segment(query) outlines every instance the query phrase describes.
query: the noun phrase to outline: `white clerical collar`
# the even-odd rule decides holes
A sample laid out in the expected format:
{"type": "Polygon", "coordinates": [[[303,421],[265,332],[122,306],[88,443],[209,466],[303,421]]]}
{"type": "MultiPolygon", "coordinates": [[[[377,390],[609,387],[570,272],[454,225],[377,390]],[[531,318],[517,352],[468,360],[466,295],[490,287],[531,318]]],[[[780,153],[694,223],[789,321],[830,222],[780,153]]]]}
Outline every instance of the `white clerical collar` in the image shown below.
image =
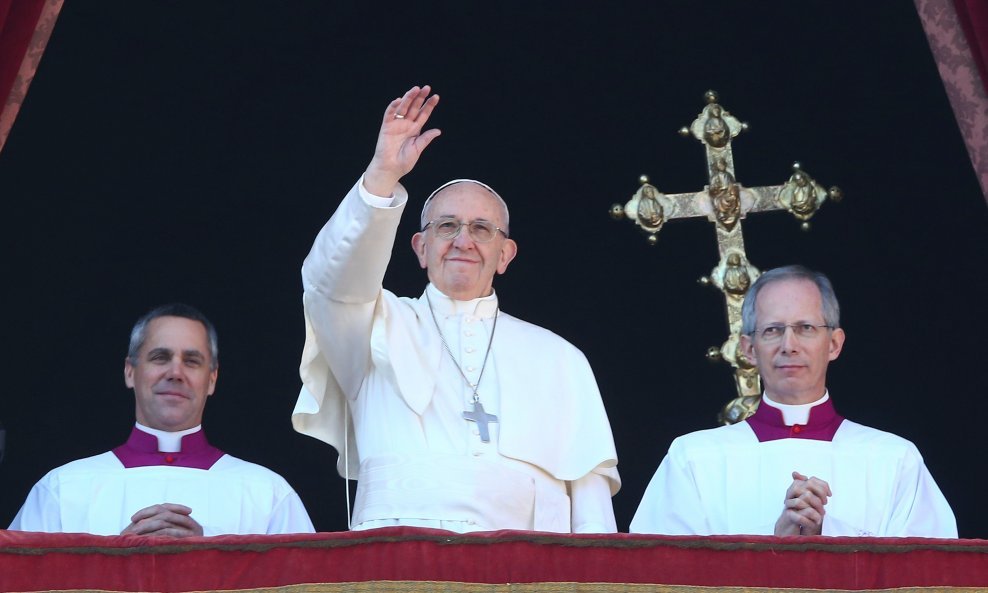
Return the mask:
{"type": "Polygon", "coordinates": [[[158,441],[158,448],[160,452],[181,452],[181,441],[184,436],[197,432],[201,430],[201,424],[186,430],[175,432],[170,432],[147,427],[139,423],[134,423],[139,430],[157,437],[158,441]]]}
{"type": "Polygon", "coordinates": [[[797,424],[804,425],[808,422],[811,408],[824,403],[829,399],[829,391],[825,391],[824,395],[819,399],[813,402],[805,404],[797,404],[793,405],[780,403],[770,399],[767,393],[763,393],[762,402],[781,411],[784,423],[788,426],[797,424]]]}
{"type": "Polygon", "coordinates": [[[498,300],[496,294],[493,290],[491,295],[466,301],[455,300],[445,295],[430,282],[426,288],[426,290],[437,315],[449,316],[460,315],[470,315],[480,318],[492,318],[498,309],[498,300]]]}

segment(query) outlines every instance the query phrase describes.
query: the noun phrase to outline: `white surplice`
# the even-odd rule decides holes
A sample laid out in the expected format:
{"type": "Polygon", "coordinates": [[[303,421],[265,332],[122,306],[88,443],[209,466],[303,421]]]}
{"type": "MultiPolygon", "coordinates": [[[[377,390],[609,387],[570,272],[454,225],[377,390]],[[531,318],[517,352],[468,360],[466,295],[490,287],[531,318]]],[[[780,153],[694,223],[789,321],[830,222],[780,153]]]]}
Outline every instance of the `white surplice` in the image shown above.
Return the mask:
{"type": "Polygon", "coordinates": [[[304,303],[307,333],[301,368],[303,386],[292,418],[296,429],[330,444],[340,452],[339,472],[359,481],[352,522],[354,529],[396,524],[437,527],[458,531],[517,529],[564,532],[615,532],[611,497],[620,486],[612,434],[592,372],[582,352],[552,332],[499,312],[496,294],[466,302],[451,300],[430,285],[426,289],[452,354],[471,382],[481,379],[477,390],[486,412],[498,417],[490,426],[490,443],[481,442],[477,425],[462,418],[463,411],[472,409],[472,391],[442,344],[426,298],[401,298],[381,287],[407,194],[400,185],[393,199],[370,196],[358,181],[318,236],[303,267],[304,303]],[[486,368],[480,377],[491,331],[496,332],[486,368]]]}
{"type": "MultiPolygon", "coordinates": [[[[648,487],[631,524],[631,532],[674,535],[773,534],[776,521],[783,511],[785,494],[791,484],[793,471],[825,480],[833,492],[826,505],[822,534],[833,536],[928,537],[957,538],[957,528],[953,513],[913,443],[898,436],[843,419],[830,440],[783,438],[761,442],[748,422],[690,433],[674,440],[648,487]]],[[[788,417],[798,406],[783,406],[764,399],[762,405],[775,407],[788,417]]]]}
{"type": "Polygon", "coordinates": [[[301,501],[289,484],[279,475],[263,467],[225,454],[209,470],[165,465],[126,468],[111,451],[95,456],[73,461],[51,471],[34,486],[9,528],[13,530],[45,532],[88,533],[100,535],[117,535],[131,523],[130,518],[138,510],[164,502],[182,504],[193,509],[191,515],[203,528],[203,535],[247,534],[312,533],[314,529],[301,501]]]}

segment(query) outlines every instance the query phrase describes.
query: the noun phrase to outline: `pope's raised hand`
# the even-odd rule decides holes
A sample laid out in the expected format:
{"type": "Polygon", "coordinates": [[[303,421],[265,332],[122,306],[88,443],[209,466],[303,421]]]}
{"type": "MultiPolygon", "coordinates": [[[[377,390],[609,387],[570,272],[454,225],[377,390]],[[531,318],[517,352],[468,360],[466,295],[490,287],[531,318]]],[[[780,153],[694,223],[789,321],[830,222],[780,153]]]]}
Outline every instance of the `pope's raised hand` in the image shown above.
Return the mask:
{"type": "Polygon", "coordinates": [[[430,96],[431,87],[426,85],[421,87],[415,86],[408,90],[404,95],[392,101],[385,110],[374,155],[364,175],[364,187],[374,195],[389,196],[400,179],[413,169],[424,150],[442,132],[434,128],[422,131],[439,100],[439,96],[434,94],[430,96]]]}

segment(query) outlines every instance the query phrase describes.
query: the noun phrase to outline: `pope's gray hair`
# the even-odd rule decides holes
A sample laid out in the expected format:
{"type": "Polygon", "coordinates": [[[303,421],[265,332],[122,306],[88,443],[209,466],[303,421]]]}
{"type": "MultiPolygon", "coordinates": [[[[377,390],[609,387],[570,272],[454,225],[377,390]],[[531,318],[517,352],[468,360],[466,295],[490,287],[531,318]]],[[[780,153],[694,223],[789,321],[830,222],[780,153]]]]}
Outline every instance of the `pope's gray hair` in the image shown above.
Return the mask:
{"type": "Polygon", "coordinates": [[[504,228],[501,229],[507,237],[510,235],[509,226],[509,213],[507,205],[503,198],[490,186],[477,180],[461,178],[462,179],[455,179],[445,183],[432,192],[424,202],[420,216],[420,229],[424,230],[427,223],[430,222],[427,217],[429,208],[434,198],[443,190],[453,185],[461,183],[472,183],[485,189],[497,199],[501,207],[504,221],[504,228]]]}
{"type": "Polygon", "coordinates": [[[215,371],[218,367],[218,337],[215,327],[204,314],[192,306],[181,303],[175,303],[157,307],[144,315],[136,322],[131,331],[127,357],[131,365],[137,366],[139,362],[139,353],[147,338],[148,326],[152,320],[162,317],[178,317],[200,322],[205,327],[208,339],[210,354],[210,369],[215,371]]]}
{"type": "Polygon", "coordinates": [[[757,326],[756,311],[756,304],[759,291],[769,284],[782,281],[797,280],[812,282],[818,289],[821,296],[822,308],[821,312],[826,325],[832,328],[840,328],[840,307],[830,280],[822,273],[814,271],[800,265],[792,265],[772,269],[761,274],[748,290],[745,296],[742,308],[742,335],[749,335],[755,332],[757,326]]]}

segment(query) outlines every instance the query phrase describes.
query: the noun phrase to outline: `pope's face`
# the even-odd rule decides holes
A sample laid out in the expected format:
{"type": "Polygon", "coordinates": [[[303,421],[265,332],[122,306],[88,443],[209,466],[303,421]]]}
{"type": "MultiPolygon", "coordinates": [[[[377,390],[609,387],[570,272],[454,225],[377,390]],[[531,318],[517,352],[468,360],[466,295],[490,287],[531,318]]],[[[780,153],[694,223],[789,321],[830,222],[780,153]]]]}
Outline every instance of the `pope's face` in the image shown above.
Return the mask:
{"type": "Polygon", "coordinates": [[[205,326],[198,321],[180,317],[164,316],[151,320],[147,327],[146,338],[138,353],[135,363],[125,360],[125,382],[135,393],[137,422],[148,427],[173,432],[194,427],[201,423],[207,397],[214,391],[218,370],[211,368],[211,355],[205,326]]]}
{"type": "Polygon", "coordinates": [[[746,357],[756,365],[763,380],[765,393],[773,400],[785,404],[799,404],[810,403],[822,397],[826,389],[826,371],[828,364],[839,356],[844,340],[844,330],[820,328],[813,338],[800,337],[790,328],[784,329],[782,339],[770,344],[762,338],[759,330],[769,325],[794,325],[799,324],[824,325],[821,294],[815,284],[807,280],[780,280],[766,285],[758,292],[756,303],[756,333],[752,336],[742,336],[742,345],[746,357]]]}
{"type": "MultiPolygon", "coordinates": [[[[471,237],[466,227],[462,227],[459,234],[453,239],[438,238],[431,226],[424,231],[415,234],[412,239],[412,245],[421,266],[427,270],[429,279],[435,287],[449,297],[459,300],[470,300],[491,294],[494,275],[504,273],[517,252],[517,245],[498,231],[493,240],[485,243],[476,242],[471,237]]],[[[473,183],[465,182],[447,187],[433,198],[426,216],[427,222],[449,216],[461,222],[488,221],[500,228],[505,228],[504,215],[499,201],[485,189],[473,183]]]]}

